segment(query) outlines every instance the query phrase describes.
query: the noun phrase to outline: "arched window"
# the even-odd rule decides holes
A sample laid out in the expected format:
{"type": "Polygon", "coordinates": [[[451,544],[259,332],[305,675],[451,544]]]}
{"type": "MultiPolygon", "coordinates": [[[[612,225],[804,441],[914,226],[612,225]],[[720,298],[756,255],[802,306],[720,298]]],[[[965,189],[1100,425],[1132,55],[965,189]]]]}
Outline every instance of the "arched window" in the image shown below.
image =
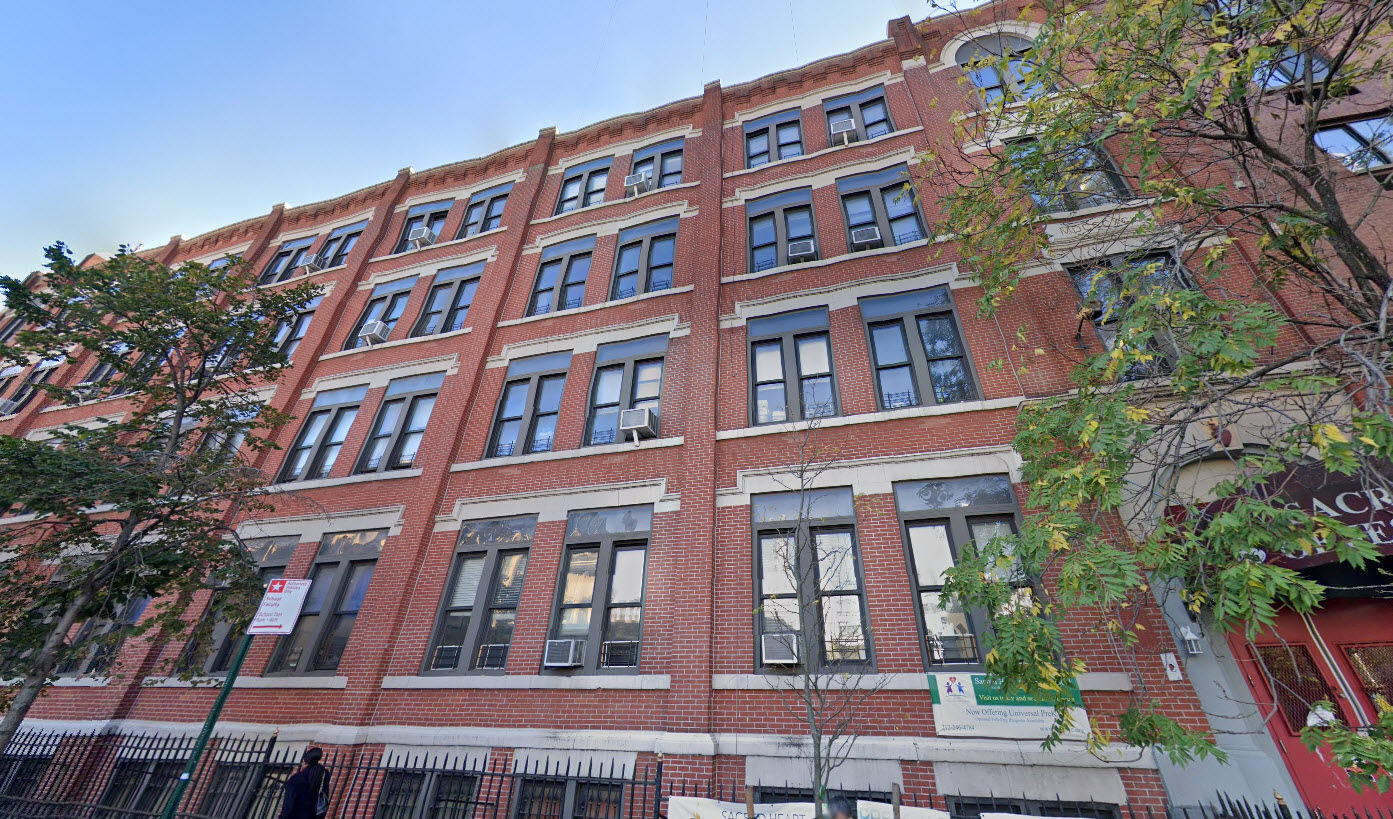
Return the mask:
{"type": "Polygon", "coordinates": [[[1032,44],[1023,37],[1005,34],[980,37],[958,48],[955,58],[987,103],[1003,99],[1012,100],[1027,99],[1048,90],[1049,86],[1032,76],[1036,66],[1027,58],[1032,44]]]}

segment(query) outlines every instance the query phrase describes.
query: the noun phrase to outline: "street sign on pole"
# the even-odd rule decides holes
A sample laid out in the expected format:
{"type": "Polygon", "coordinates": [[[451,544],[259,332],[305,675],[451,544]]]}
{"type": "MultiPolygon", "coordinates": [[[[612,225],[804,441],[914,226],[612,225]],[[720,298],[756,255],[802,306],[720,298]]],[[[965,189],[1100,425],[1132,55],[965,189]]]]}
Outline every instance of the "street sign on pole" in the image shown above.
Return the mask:
{"type": "Polygon", "coordinates": [[[309,590],[312,584],[312,580],[284,579],[277,579],[270,582],[255,615],[248,628],[247,633],[253,635],[287,635],[292,633],[309,590]]]}

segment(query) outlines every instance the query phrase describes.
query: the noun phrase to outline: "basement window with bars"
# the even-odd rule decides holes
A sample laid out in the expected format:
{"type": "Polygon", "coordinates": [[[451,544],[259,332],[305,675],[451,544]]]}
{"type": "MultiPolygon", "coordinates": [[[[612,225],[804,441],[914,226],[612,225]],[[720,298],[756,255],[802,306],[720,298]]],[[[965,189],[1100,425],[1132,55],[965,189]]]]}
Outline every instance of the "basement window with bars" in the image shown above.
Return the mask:
{"type": "Polygon", "coordinates": [[[536,280],[527,310],[526,316],[537,316],[581,307],[584,302],[585,288],[595,243],[595,237],[591,236],[550,246],[542,251],[536,280]]]}
{"type": "Polygon", "coordinates": [[[388,770],[384,774],[372,819],[465,819],[473,814],[479,783],[479,775],[475,773],[449,770],[388,770]]]}
{"type": "Polygon", "coordinates": [[[619,235],[619,248],[616,258],[612,299],[630,298],[640,294],[664,290],[672,287],[676,236],[679,220],[677,216],[622,231],[619,235]]]}
{"type": "Polygon", "coordinates": [[[567,372],[570,366],[571,354],[555,353],[515,360],[509,366],[487,452],[489,457],[502,457],[552,451],[567,372]]]}
{"type": "Polygon", "coordinates": [[[98,802],[99,809],[95,815],[101,817],[134,816],[154,816],[163,809],[185,765],[185,760],[151,759],[123,759],[116,762],[109,780],[98,802]]]}
{"type": "Polygon", "coordinates": [[[879,406],[883,410],[972,400],[978,394],[965,344],[962,339],[951,291],[946,286],[862,299],[859,304],[862,317],[866,324],[879,406]]]}
{"type": "Polygon", "coordinates": [[[804,152],[802,138],[801,109],[793,109],[754,120],[744,125],[746,168],[753,168],[775,161],[801,156],[804,152]]]}
{"type": "Polygon", "coordinates": [[[619,426],[620,416],[626,409],[649,408],[656,417],[660,410],[664,360],[669,338],[666,334],[599,346],[596,355],[596,369],[591,395],[591,407],[586,440],[589,445],[609,444],[622,440],[619,426]]]}
{"type": "Polygon", "coordinates": [[[285,781],[294,773],[294,763],[280,761],[266,762],[226,762],[218,761],[213,770],[211,780],[202,798],[200,815],[209,817],[240,816],[250,819],[270,819],[279,813],[285,781]]]}
{"type": "Polygon", "coordinates": [[[651,505],[570,512],[567,523],[564,558],[552,626],[544,657],[545,671],[636,672],[639,666],[647,548],[653,518],[651,505]]]}
{"type": "Polygon", "coordinates": [[[411,468],[417,465],[421,443],[445,374],[441,372],[397,378],[389,383],[382,404],[358,462],[356,473],[381,472],[411,468]]]}
{"type": "Polygon", "coordinates": [[[814,308],[748,320],[747,331],[750,347],[751,397],[751,422],[756,425],[778,423],[838,415],[839,411],[830,342],[827,308],[814,308]]]}
{"type": "Polygon", "coordinates": [[[377,561],[387,536],[387,529],[328,534],[324,536],[308,576],[312,583],[292,633],[280,639],[267,670],[268,674],[333,674],[338,668],[370,585],[377,561]]]}
{"type": "Polygon", "coordinates": [[[984,813],[1001,813],[1037,817],[1068,817],[1072,819],[1121,819],[1118,805],[1106,803],[985,796],[948,796],[946,800],[951,819],[979,819],[984,813]]]}
{"type": "Polygon", "coordinates": [[[621,819],[624,815],[624,788],[622,782],[566,777],[528,776],[520,781],[511,819],[621,819]]]}
{"type": "Polygon", "coordinates": [[[837,188],[841,198],[846,223],[849,249],[853,252],[914,242],[924,238],[924,230],[915,200],[913,185],[906,165],[899,165],[884,170],[837,179],[837,188]]]}
{"type": "Polygon", "coordinates": [[[506,183],[473,194],[469,200],[461,227],[456,238],[461,239],[497,229],[501,226],[501,216],[514,183],[506,183]]]}
{"type": "Polygon", "coordinates": [[[599,204],[605,201],[606,189],[612,156],[566,169],[564,175],[555,215],[563,214],[577,209],[599,204]]]}
{"type": "Polygon", "coordinates": [[[368,390],[367,384],[318,392],[312,404],[310,413],[285,460],[278,481],[282,483],[300,480],[313,480],[329,477],[368,390]]]}
{"type": "Polygon", "coordinates": [[[514,634],[517,611],[523,589],[530,548],[535,537],[536,515],[511,518],[465,522],[461,528],[449,581],[446,588],[426,664],[425,672],[454,673],[466,671],[500,671],[504,669],[514,634]]]}

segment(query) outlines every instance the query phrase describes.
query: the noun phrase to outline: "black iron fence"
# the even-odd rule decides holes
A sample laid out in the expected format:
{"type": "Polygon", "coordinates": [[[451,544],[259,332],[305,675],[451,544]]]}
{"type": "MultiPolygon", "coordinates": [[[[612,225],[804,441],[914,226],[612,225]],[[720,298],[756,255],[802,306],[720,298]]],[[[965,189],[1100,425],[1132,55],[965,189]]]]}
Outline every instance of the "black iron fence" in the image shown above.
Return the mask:
{"type": "MultiPolygon", "coordinates": [[[[667,819],[667,796],[696,796],[738,803],[746,801],[746,786],[664,778],[662,763],[634,768],[605,765],[512,764],[511,759],[487,761],[461,753],[404,754],[379,746],[327,749],[323,761],[329,775],[330,819],[667,819]]],[[[195,743],[191,736],[29,733],[17,735],[0,758],[0,819],[154,819],[164,812],[195,743]]],[[[210,742],[175,813],[179,819],[274,819],[279,815],[284,784],[300,763],[300,747],[280,744],[273,738],[216,738],[210,742]]],[[[965,796],[870,791],[843,791],[845,797],[945,810],[955,819],[979,819],[982,813],[997,812],[1078,819],[1393,819],[1393,811],[1306,812],[1283,805],[1254,804],[1217,795],[1208,805],[1163,809],[1137,805],[992,796],[965,796]]],[[[797,787],[756,787],[748,796],[761,803],[811,801],[811,793],[797,787]]]]}

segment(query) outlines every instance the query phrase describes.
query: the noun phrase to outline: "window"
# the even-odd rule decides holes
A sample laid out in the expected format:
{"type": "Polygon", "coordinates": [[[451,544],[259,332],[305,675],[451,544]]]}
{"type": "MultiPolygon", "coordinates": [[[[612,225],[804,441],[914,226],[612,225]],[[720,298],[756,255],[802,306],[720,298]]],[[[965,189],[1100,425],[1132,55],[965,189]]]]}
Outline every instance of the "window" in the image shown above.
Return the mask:
{"type": "Polygon", "coordinates": [[[1052,89],[1039,78],[1033,75],[1036,67],[1027,57],[1032,47],[1030,41],[1018,36],[1002,34],[978,38],[960,47],[956,55],[956,60],[986,103],[1005,102],[1028,99],[1052,89]]]}
{"type": "Polygon", "coordinates": [[[977,395],[966,353],[957,324],[951,292],[946,286],[860,300],[860,311],[867,324],[878,401],[882,410],[971,400],[977,395]]]}
{"type": "Polygon", "coordinates": [[[313,257],[309,250],[316,237],[307,237],[284,243],[260,276],[258,284],[265,285],[284,281],[295,275],[296,268],[313,257]]]}
{"type": "Polygon", "coordinates": [[[325,268],[335,268],[345,264],[348,256],[360,238],[369,220],[365,220],[354,224],[334,229],[330,233],[318,254],[319,263],[325,268]]]}
{"type": "MultiPolygon", "coordinates": [[[[62,355],[39,361],[33,369],[8,398],[0,401],[0,415],[10,415],[18,413],[41,391],[41,385],[47,383],[59,365],[66,360],[62,355]]],[[[23,369],[22,366],[7,369],[3,378],[8,379],[2,383],[6,385],[23,369]]]]}
{"type": "Polygon", "coordinates": [[[760,665],[772,669],[805,664],[809,667],[868,666],[871,661],[863,588],[854,532],[855,522],[851,488],[844,487],[751,496],[751,510],[754,523],[758,652],[760,665]]]}
{"type": "Polygon", "coordinates": [[[278,814],[283,794],[284,783],[294,771],[295,765],[287,761],[257,762],[231,762],[219,760],[213,770],[211,781],[202,798],[199,815],[213,817],[241,816],[250,819],[268,819],[278,814]]]}
{"type": "Polygon", "coordinates": [[[367,390],[366,385],[319,392],[295,442],[287,456],[278,482],[321,479],[330,475],[367,390]]]}
{"type": "Polygon", "coordinates": [[[408,208],[399,241],[393,252],[401,253],[414,248],[412,233],[424,228],[430,241],[426,244],[433,243],[439,236],[453,203],[453,199],[413,206],[408,208]]]}
{"type": "Polygon", "coordinates": [[[1258,660],[1262,674],[1289,732],[1296,736],[1320,717],[1312,708],[1313,703],[1324,701],[1332,703],[1335,719],[1344,720],[1343,708],[1317,667],[1308,647],[1300,643],[1291,644],[1257,645],[1250,647],[1258,660]]]}
{"type": "Polygon", "coordinates": [[[757,272],[788,264],[792,261],[810,261],[818,258],[810,187],[767,196],[748,202],[746,208],[749,230],[750,256],[750,272],[757,272]],[[790,246],[796,242],[795,254],[790,254],[790,246]]]}
{"type": "MultiPolygon", "coordinates": [[[[233,630],[233,624],[214,613],[215,619],[211,628],[206,656],[202,646],[196,641],[191,641],[185,651],[185,667],[197,661],[203,674],[210,676],[222,676],[228,672],[242,634],[233,630]]],[[[299,540],[297,535],[245,540],[243,544],[257,564],[263,587],[282,577],[299,540]]],[[[219,592],[215,590],[213,607],[209,610],[216,612],[216,602],[219,592]]]]}
{"type": "Polygon", "coordinates": [[[777,160],[792,158],[803,154],[801,123],[801,110],[794,109],[758,119],[744,124],[746,167],[752,168],[777,160]]]}
{"type": "Polygon", "coordinates": [[[536,282],[526,315],[535,316],[582,306],[595,240],[593,236],[556,244],[542,251],[536,282]]]}
{"type": "Polygon", "coordinates": [[[652,180],[651,188],[655,189],[682,183],[684,138],[679,138],[645,148],[634,152],[630,174],[642,174],[652,180]]]}
{"type": "Polygon", "coordinates": [[[571,353],[555,353],[515,360],[510,364],[487,454],[495,457],[552,451],[554,438],[567,371],[570,365],[571,353]]]}
{"type": "Polygon", "coordinates": [[[390,381],[370,434],[365,444],[356,469],[357,473],[378,472],[412,468],[416,464],[421,442],[445,374],[441,372],[400,378],[390,381]]]}
{"type": "MultiPolygon", "coordinates": [[[[1111,351],[1117,343],[1122,323],[1121,312],[1139,289],[1181,289],[1189,286],[1183,270],[1172,255],[1164,253],[1130,257],[1112,257],[1090,266],[1070,269],[1070,274],[1084,303],[1084,311],[1092,315],[1095,329],[1105,348],[1111,351]]],[[[1146,352],[1151,356],[1150,360],[1134,362],[1121,377],[1126,380],[1159,376],[1170,372],[1177,354],[1169,337],[1157,335],[1148,340],[1146,352]]]]}
{"type": "Polygon", "coordinates": [[[1117,819],[1119,815],[1118,806],[1105,803],[1052,800],[1041,800],[988,796],[957,796],[947,798],[950,819],[979,819],[985,813],[1000,813],[1041,817],[1074,817],[1078,819],[1117,819]]]}
{"type": "Polygon", "coordinates": [[[596,356],[596,367],[591,397],[586,443],[593,445],[619,442],[619,417],[623,410],[646,407],[659,414],[664,361],[669,336],[661,335],[630,341],[598,346],[596,356]]]}
{"type": "Polygon", "coordinates": [[[581,641],[583,658],[577,670],[638,669],[645,581],[646,552],[652,517],[651,505],[571,512],[568,518],[565,541],[566,549],[551,630],[551,639],[581,641]]]}
{"type": "Polygon", "coordinates": [[[815,308],[750,320],[747,326],[751,352],[751,416],[754,424],[766,424],[836,415],[838,411],[828,328],[827,308],[815,308]]]}
{"type": "Polygon", "coordinates": [[[162,810],[186,764],[183,759],[163,760],[120,759],[115,764],[111,778],[98,802],[99,807],[111,810],[98,810],[94,815],[100,819],[117,819],[124,816],[137,815],[154,816],[162,810]]]}
{"type": "Polygon", "coordinates": [[[1046,177],[1029,192],[1033,200],[1042,210],[1053,212],[1075,210],[1113,204],[1128,199],[1130,195],[1127,185],[1100,144],[1075,146],[1063,152],[1061,156],[1041,160],[1039,143],[1032,138],[1007,143],[1006,157],[1025,171],[1028,179],[1046,177]],[[1062,161],[1070,170],[1060,175],[1055,159],[1062,161]]]}
{"type": "Polygon", "coordinates": [[[512,819],[620,819],[625,815],[623,782],[610,779],[587,779],[557,776],[527,776],[520,780],[512,819]]]}
{"type": "Polygon", "coordinates": [[[0,796],[28,799],[35,798],[53,759],[49,756],[27,755],[24,749],[0,756],[0,796]]]}
{"type": "Polygon", "coordinates": [[[372,291],[364,311],[344,345],[345,350],[369,346],[369,341],[359,334],[371,323],[381,323],[384,327],[374,329],[381,330],[384,338],[389,338],[406,307],[416,280],[414,276],[377,285],[372,291]]]}
{"type": "Polygon", "coordinates": [[[268,668],[268,673],[296,673],[333,672],[338,668],[374,572],[375,564],[387,535],[386,530],[325,534],[308,577],[312,582],[293,632],[281,639],[268,668]]]}
{"type": "Polygon", "coordinates": [[[444,769],[430,770],[386,770],[372,819],[464,819],[474,813],[479,777],[476,773],[444,769]]]}
{"type": "Polygon", "coordinates": [[[875,247],[904,244],[924,238],[923,228],[915,201],[913,182],[904,164],[884,170],[845,178],[837,181],[838,192],[841,196],[846,223],[850,250],[855,251],[875,247]],[[864,228],[877,228],[873,239],[865,232],[864,228]]]}
{"type": "Polygon", "coordinates": [[[503,670],[512,640],[528,561],[528,551],[535,534],[536,516],[469,522],[462,526],[449,582],[446,588],[426,664],[426,671],[503,670]]]}
{"type": "Polygon", "coordinates": [[[1369,119],[1348,121],[1320,128],[1313,136],[1314,141],[1324,151],[1332,155],[1353,171],[1360,172],[1382,168],[1393,163],[1393,120],[1388,115],[1369,119]]]}
{"type": "Polygon", "coordinates": [[[440,270],[435,277],[424,308],[411,334],[412,338],[457,331],[463,328],[486,262],[477,262],[472,264],[440,270]]]}
{"type": "Polygon", "coordinates": [[[277,349],[284,353],[287,359],[292,356],[307,333],[315,311],[322,301],[324,296],[318,296],[308,302],[291,323],[283,323],[278,326],[274,343],[277,349]]]}
{"type": "Polygon", "coordinates": [[[893,132],[895,128],[890,116],[883,87],[879,86],[853,94],[823,101],[829,137],[829,145],[841,144],[841,140],[854,141],[873,139],[893,132]],[[850,133],[832,129],[835,124],[849,121],[854,124],[850,133]]]}
{"type": "Polygon", "coordinates": [[[605,158],[567,169],[563,179],[560,195],[555,214],[558,215],[604,202],[609,169],[612,162],[612,157],[605,158]]]}
{"type": "Polygon", "coordinates": [[[612,299],[621,299],[670,288],[673,281],[675,242],[679,218],[675,217],[624,230],[619,233],[612,299]]]}
{"type": "Polygon", "coordinates": [[[1257,78],[1267,89],[1280,89],[1292,86],[1304,86],[1309,72],[1312,86],[1320,86],[1330,75],[1330,63],[1320,54],[1313,50],[1298,52],[1293,46],[1286,46],[1280,57],[1259,69],[1257,78]]]}
{"type": "Polygon", "coordinates": [[[0,327],[0,344],[9,344],[24,326],[24,321],[18,317],[12,317],[0,327]]]}
{"type": "Polygon", "coordinates": [[[134,626],[139,620],[152,598],[141,596],[129,600],[115,608],[108,616],[92,617],[85,621],[68,644],[65,658],[55,668],[54,673],[61,676],[99,675],[106,671],[116,658],[121,646],[121,638],[113,639],[110,634],[134,626]]]}
{"type": "MultiPolygon", "coordinates": [[[[984,546],[997,536],[1016,532],[1017,500],[1007,475],[985,475],[894,484],[894,495],[904,533],[911,580],[918,598],[918,609],[924,641],[923,654],[926,667],[981,664],[983,654],[981,636],[988,620],[985,612],[965,609],[958,603],[945,601],[942,594],[944,570],[952,567],[963,550],[984,546]]],[[[1014,568],[996,570],[994,578],[1018,588],[1014,598],[1018,604],[1029,605],[1031,592],[1027,579],[1014,568]]]]}
{"type": "Polygon", "coordinates": [[[461,239],[499,228],[503,211],[514,183],[507,183],[475,193],[469,200],[461,227],[456,238],[461,239]]]}

